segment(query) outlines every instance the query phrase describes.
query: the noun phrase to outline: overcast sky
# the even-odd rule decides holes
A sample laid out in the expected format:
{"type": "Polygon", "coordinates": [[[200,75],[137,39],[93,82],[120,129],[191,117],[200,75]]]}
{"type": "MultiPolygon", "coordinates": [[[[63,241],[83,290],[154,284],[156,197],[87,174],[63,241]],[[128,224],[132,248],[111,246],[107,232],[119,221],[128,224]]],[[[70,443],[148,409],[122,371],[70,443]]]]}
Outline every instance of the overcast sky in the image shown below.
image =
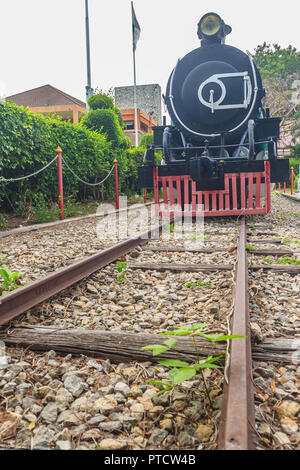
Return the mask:
{"type": "MultiPolygon", "coordinates": [[[[300,2],[296,0],[253,0],[249,1],[225,0],[134,0],[136,15],[142,30],[136,53],[138,84],[159,83],[164,91],[170,73],[178,59],[199,46],[197,34],[197,24],[202,15],[210,11],[215,11],[233,28],[233,32],[227,38],[227,43],[243,50],[253,52],[255,47],[265,41],[271,43],[276,42],[285,47],[291,44],[300,50],[300,2]]],[[[0,0],[1,25],[0,32],[1,55],[0,70],[0,91],[7,96],[43,85],[50,84],[80,99],[85,100],[86,72],[85,27],[85,0],[0,0]]],[[[131,21],[130,0],[89,0],[91,45],[92,77],[92,86],[107,89],[112,86],[124,86],[133,84],[131,21]]]]}

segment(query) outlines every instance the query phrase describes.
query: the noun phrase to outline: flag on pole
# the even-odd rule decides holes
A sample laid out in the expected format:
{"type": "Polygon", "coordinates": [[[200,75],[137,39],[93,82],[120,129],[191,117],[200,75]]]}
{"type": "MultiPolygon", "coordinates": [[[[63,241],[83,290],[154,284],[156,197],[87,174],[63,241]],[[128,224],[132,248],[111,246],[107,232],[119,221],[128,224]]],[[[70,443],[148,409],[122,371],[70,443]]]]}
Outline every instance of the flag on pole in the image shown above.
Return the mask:
{"type": "Polygon", "coordinates": [[[137,43],[139,39],[140,35],[141,29],[137,20],[134,9],[133,4],[133,2],[131,2],[132,12],[132,22],[133,40],[133,51],[137,50],[136,49],[137,43]]]}

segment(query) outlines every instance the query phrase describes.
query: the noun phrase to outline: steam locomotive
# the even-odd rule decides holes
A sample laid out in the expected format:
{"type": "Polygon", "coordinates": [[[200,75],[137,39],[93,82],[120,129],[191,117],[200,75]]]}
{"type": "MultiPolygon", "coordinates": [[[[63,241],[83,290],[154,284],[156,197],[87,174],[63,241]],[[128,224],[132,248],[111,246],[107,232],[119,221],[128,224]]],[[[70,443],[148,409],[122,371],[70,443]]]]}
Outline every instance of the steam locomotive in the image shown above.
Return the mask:
{"type": "Polygon", "coordinates": [[[280,137],[280,117],[271,118],[269,109],[263,109],[262,100],[265,95],[261,77],[250,53],[225,44],[225,38],[233,30],[215,13],[208,13],[203,16],[198,24],[198,36],[200,40],[200,47],[194,50],[178,61],[169,78],[164,101],[171,119],[171,125],[166,125],[154,127],[154,145],[148,147],[144,157],[144,163],[139,169],[139,188],[154,188],[155,201],[158,205],[161,191],[165,202],[159,214],[170,213],[195,215],[200,207],[205,216],[215,216],[249,214],[263,214],[269,212],[271,207],[271,183],[287,181],[289,170],[288,160],[278,158],[277,142],[280,137]],[[164,152],[160,166],[156,164],[155,153],[158,149],[164,152]]]}

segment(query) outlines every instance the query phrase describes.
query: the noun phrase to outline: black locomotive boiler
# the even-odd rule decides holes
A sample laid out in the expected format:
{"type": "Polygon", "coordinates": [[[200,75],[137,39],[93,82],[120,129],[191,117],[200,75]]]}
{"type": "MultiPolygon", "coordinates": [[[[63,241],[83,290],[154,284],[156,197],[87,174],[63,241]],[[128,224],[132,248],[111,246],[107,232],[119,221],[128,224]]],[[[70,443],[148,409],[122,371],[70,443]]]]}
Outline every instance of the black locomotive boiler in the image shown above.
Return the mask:
{"type": "Polygon", "coordinates": [[[170,212],[195,214],[202,206],[205,216],[213,216],[251,214],[262,214],[270,211],[271,183],[287,181],[289,169],[288,160],[278,158],[277,149],[277,142],[280,137],[280,117],[271,118],[268,109],[264,109],[262,102],[265,92],[260,74],[249,52],[245,53],[234,47],[225,44],[225,37],[233,30],[215,13],[208,13],[203,16],[198,25],[198,36],[201,42],[200,47],[194,50],[178,61],[169,78],[164,99],[172,124],[154,127],[154,145],[147,148],[144,159],[144,164],[139,169],[139,187],[144,188],[154,188],[155,200],[159,204],[159,192],[162,187],[164,201],[163,208],[160,213],[170,212]],[[155,165],[155,153],[158,149],[163,150],[163,158],[160,165],[155,165]]]}

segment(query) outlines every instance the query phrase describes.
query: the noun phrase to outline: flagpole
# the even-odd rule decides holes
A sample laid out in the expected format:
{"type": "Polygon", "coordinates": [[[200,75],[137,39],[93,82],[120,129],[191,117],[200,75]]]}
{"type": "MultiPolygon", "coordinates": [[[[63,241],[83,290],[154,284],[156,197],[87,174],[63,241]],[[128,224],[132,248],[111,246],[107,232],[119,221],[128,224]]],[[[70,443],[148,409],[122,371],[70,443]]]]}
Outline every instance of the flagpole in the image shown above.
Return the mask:
{"type": "MultiPolygon", "coordinates": [[[[135,53],[134,34],[134,26],[132,30],[133,40],[133,60],[134,80],[134,101],[135,121],[135,146],[138,147],[139,143],[138,131],[138,127],[137,108],[137,95],[136,76],[136,66],[135,53]]],[[[131,2],[132,14],[132,24],[133,22],[133,1],[131,2]]]]}
{"type": "Polygon", "coordinates": [[[133,57],[134,75],[134,101],[135,119],[135,139],[136,147],[138,147],[139,143],[138,131],[138,127],[137,108],[137,95],[136,76],[136,72],[135,55],[135,51],[133,51],[133,57]]]}
{"type": "Polygon", "coordinates": [[[91,72],[90,51],[90,47],[89,26],[89,19],[88,4],[88,0],[85,0],[85,10],[86,16],[85,20],[86,26],[86,46],[87,66],[87,80],[86,93],[87,111],[89,111],[88,101],[90,97],[93,93],[93,90],[91,86],[91,72]]]}

